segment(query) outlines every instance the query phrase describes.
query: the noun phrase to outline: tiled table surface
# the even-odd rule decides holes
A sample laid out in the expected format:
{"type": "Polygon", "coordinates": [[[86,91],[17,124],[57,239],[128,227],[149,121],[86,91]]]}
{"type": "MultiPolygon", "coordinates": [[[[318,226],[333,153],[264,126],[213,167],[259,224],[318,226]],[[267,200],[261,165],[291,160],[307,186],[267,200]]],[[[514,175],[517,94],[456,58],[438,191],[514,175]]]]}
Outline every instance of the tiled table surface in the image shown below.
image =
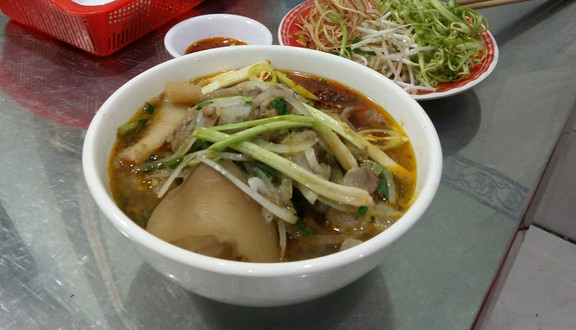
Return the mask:
{"type": "Polygon", "coordinates": [[[535,197],[534,210],[529,215],[534,225],[530,228],[497,302],[486,326],[486,330],[529,329],[562,329],[571,330],[576,327],[576,247],[576,175],[576,106],[556,146],[550,163],[535,197]]]}

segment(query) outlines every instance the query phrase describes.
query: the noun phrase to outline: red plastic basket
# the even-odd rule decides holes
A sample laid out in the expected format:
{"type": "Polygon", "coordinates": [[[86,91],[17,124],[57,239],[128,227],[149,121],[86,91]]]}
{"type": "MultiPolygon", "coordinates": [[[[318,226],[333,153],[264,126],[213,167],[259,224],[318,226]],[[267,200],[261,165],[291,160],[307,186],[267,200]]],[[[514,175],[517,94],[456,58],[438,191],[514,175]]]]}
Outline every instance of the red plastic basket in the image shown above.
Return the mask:
{"type": "Polygon", "coordinates": [[[55,38],[70,44],[87,52],[100,56],[107,56],[157,28],[204,1],[205,0],[116,0],[107,4],[95,6],[86,6],[77,4],[69,0],[0,0],[0,9],[5,15],[18,22],[36,29],[48,34],[55,38]]]}

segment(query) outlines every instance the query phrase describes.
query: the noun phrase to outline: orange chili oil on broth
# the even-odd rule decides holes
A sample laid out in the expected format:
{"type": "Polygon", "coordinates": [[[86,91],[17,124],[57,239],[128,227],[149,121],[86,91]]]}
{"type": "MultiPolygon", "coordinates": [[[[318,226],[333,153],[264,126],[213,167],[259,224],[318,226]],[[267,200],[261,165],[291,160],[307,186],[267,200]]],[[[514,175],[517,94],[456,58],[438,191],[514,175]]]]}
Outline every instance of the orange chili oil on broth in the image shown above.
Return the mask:
{"type": "MultiPolygon", "coordinates": [[[[134,222],[145,228],[147,219],[161,199],[156,196],[156,190],[163,182],[152,178],[147,178],[146,173],[138,170],[133,164],[123,163],[117,159],[119,152],[137,141],[145,131],[147,125],[155,119],[153,114],[148,113],[142,106],[129,122],[147,121],[143,126],[126,134],[118,134],[116,144],[111,155],[109,171],[112,194],[118,205],[134,222]]],[[[394,222],[385,225],[372,223],[369,218],[353,228],[342,229],[332,225],[326,214],[318,211],[316,207],[305,206],[306,201],[297,189],[293,191],[293,202],[300,218],[295,231],[288,231],[285,261],[294,261],[317,257],[337,252],[341,243],[317,245],[317,238],[342,242],[342,237],[352,237],[365,241],[377,235],[394,222]]],[[[311,103],[316,109],[325,110],[344,116],[355,129],[392,128],[406,137],[406,135],[398,123],[380,106],[360,93],[337,82],[305,73],[282,70],[292,80],[310,91],[320,99],[311,103]]],[[[414,195],[416,179],[416,161],[410,142],[385,151],[391,158],[408,170],[408,175],[402,178],[394,177],[398,202],[403,213],[409,207],[414,195]]],[[[151,155],[149,161],[165,156],[170,146],[166,143],[162,148],[151,155]]],[[[161,107],[163,95],[147,102],[155,106],[161,107]]],[[[211,75],[190,80],[202,85],[211,75]]],[[[172,184],[171,190],[181,183],[181,179],[172,184]]]]}
{"type": "Polygon", "coordinates": [[[204,50],[215,48],[231,46],[236,45],[246,45],[247,43],[233,38],[223,37],[212,37],[210,38],[202,39],[193,43],[186,49],[185,54],[188,54],[204,50]]]}
{"type": "MultiPolygon", "coordinates": [[[[282,71],[294,81],[310,91],[320,99],[312,104],[315,108],[322,110],[329,110],[341,114],[347,110],[353,108],[348,117],[349,123],[356,129],[379,128],[390,127],[406,136],[405,132],[392,116],[376,103],[359,92],[342,84],[306,73],[282,71]]],[[[406,211],[410,204],[414,195],[416,180],[416,163],[414,153],[410,143],[405,143],[401,146],[385,151],[393,160],[408,170],[410,176],[400,179],[394,175],[394,182],[396,187],[398,202],[406,211]]],[[[315,215],[302,218],[300,226],[316,235],[335,236],[341,235],[346,236],[353,236],[365,241],[379,234],[383,229],[377,227],[369,221],[361,224],[355,228],[343,230],[332,226],[329,219],[314,219],[315,215]]],[[[286,259],[294,261],[308,259],[339,252],[340,244],[331,245],[325,244],[323,251],[319,251],[315,248],[309,248],[314,244],[310,237],[289,238],[286,253],[286,259]]]]}
{"type": "MultiPolygon", "coordinates": [[[[110,186],[113,197],[120,208],[129,218],[142,227],[145,227],[145,224],[152,211],[160,201],[154,189],[161,183],[154,179],[145,178],[146,173],[139,170],[133,163],[125,163],[117,159],[117,156],[121,150],[137,142],[145,131],[147,126],[155,119],[155,113],[147,110],[147,106],[158,107],[162,102],[162,95],[145,103],[134,115],[127,123],[137,123],[137,126],[129,132],[124,134],[118,132],[116,142],[112,150],[109,168],[110,186]]],[[[157,153],[149,156],[150,160],[157,157],[161,150],[157,153]]]]}
{"type": "MultiPolygon", "coordinates": [[[[366,97],[359,92],[352,89],[339,83],[305,73],[283,71],[294,81],[310,91],[320,99],[312,104],[318,109],[331,109],[341,113],[348,108],[354,108],[348,118],[349,121],[355,129],[370,128],[379,128],[383,126],[393,127],[396,131],[401,132],[403,136],[406,136],[405,132],[393,117],[372,100],[366,97]],[[383,122],[376,122],[379,117],[383,122]]],[[[410,143],[406,143],[401,146],[385,151],[389,156],[409,171],[414,171],[416,167],[414,154],[411,147],[410,143]]]]}

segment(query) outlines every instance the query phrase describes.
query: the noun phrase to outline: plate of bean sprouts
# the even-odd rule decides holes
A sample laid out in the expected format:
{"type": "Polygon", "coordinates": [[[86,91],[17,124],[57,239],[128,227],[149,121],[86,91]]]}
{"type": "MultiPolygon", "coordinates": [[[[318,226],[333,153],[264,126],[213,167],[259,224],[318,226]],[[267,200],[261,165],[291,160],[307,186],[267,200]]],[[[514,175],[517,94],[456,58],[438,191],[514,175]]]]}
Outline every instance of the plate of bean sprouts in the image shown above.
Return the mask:
{"type": "Polygon", "coordinates": [[[480,83],[490,75],[496,66],[499,54],[496,40],[488,30],[488,24],[482,15],[472,9],[461,7],[454,1],[444,2],[436,0],[308,0],[295,7],[286,14],[280,24],[278,36],[281,45],[308,48],[335,54],[363,64],[381,73],[395,82],[418,101],[447,97],[466,91],[480,83]]]}

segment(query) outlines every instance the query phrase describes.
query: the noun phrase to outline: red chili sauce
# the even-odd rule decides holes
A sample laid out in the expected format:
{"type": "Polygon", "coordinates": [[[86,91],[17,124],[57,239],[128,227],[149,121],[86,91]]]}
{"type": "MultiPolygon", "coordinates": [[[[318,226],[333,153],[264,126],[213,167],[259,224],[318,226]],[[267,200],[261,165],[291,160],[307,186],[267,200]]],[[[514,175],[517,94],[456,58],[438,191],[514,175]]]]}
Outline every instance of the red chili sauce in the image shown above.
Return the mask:
{"type": "Polygon", "coordinates": [[[225,37],[211,37],[213,38],[208,38],[197,41],[192,44],[186,49],[185,54],[188,54],[200,51],[209,49],[229,46],[238,45],[245,45],[248,44],[242,41],[231,38],[225,37]]]}

